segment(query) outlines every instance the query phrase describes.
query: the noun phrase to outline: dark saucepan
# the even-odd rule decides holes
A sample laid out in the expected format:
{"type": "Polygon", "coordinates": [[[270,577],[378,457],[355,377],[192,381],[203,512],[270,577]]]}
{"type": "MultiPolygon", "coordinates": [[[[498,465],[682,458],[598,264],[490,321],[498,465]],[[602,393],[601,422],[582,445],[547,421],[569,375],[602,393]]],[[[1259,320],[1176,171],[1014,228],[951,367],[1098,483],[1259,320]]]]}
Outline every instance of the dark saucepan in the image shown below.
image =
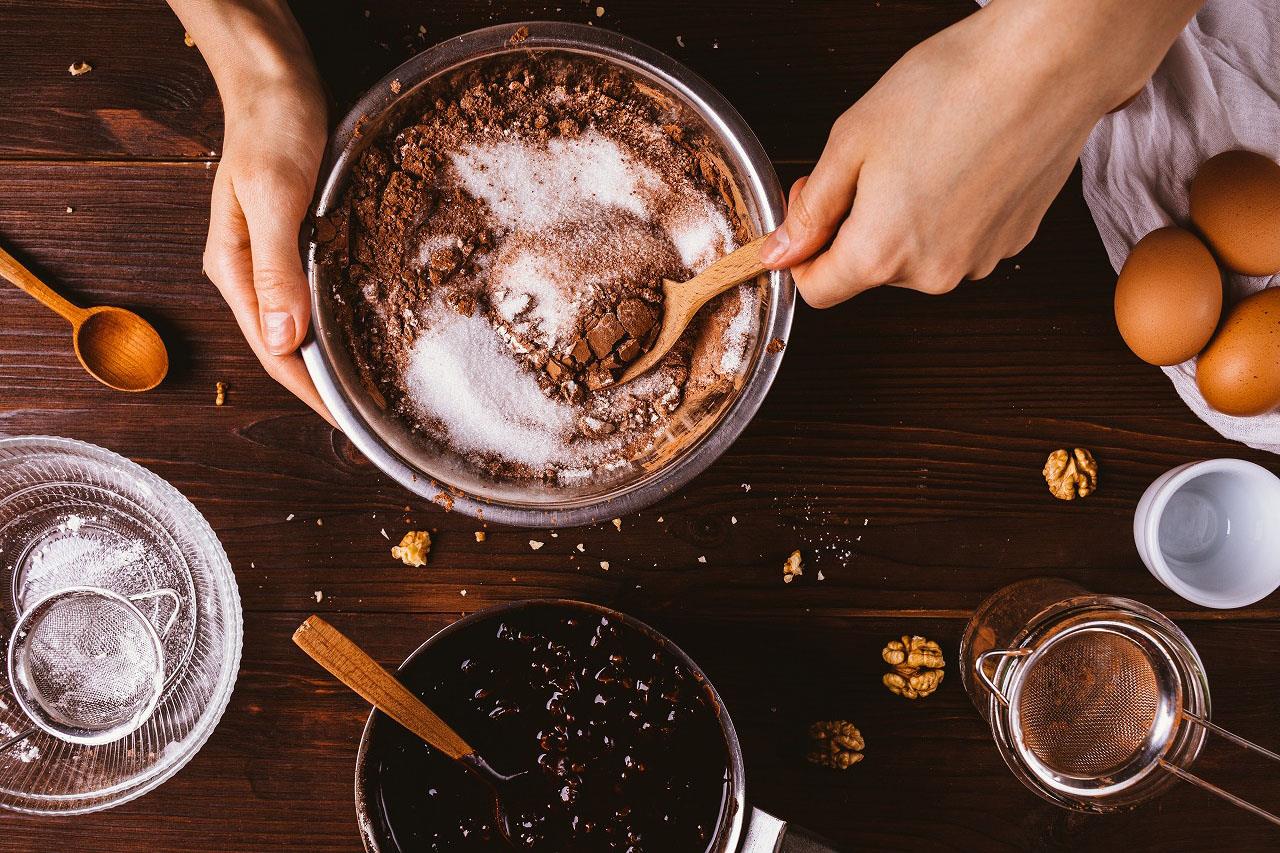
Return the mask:
{"type": "MultiPolygon", "coordinates": [[[[399,670],[399,678],[459,732],[501,774],[535,770],[529,802],[503,804],[515,817],[517,843],[525,849],[555,853],[622,850],[673,853],[708,851],[824,851],[830,849],[757,809],[745,814],[742,759],[735,730],[715,691],[696,666],[679,648],[644,623],[598,605],[559,600],[526,602],[480,611],[440,631],[410,656],[399,670]]],[[[368,852],[446,851],[510,850],[496,829],[489,790],[462,767],[438,753],[376,711],[366,725],[357,762],[355,805],[368,852]]]]}

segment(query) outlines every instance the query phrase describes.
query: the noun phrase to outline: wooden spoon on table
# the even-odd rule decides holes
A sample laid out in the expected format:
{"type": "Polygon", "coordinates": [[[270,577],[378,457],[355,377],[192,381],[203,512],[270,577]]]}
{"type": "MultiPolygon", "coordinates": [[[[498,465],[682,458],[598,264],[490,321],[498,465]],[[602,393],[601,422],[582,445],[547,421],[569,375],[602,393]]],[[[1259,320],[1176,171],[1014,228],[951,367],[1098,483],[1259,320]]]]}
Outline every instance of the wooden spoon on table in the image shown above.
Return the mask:
{"type": "Polygon", "coordinates": [[[5,251],[0,248],[0,275],[72,324],[75,353],[82,366],[91,376],[114,390],[138,392],[154,389],[164,378],[168,370],[168,354],[162,339],[149,323],[134,313],[118,307],[100,306],[84,309],[74,305],[58,294],[5,251]]]}
{"type": "Polygon", "coordinates": [[[760,250],[766,238],[760,237],[720,259],[690,280],[684,282],[662,281],[664,297],[660,330],[651,348],[628,366],[613,387],[625,384],[645,373],[659,362],[675,344],[698,312],[707,302],[731,288],[768,271],[760,259],[760,250]]]}
{"type": "Polygon", "coordinates": [[[353,642],[319,616],[311,615],[293,634],[294,643],[336,678],[379,710],[433,747],[461,764],[484,781],[493,795],[496,824],[503,837],[515,847],[511,827],[511,816],[506,807],[515,803],[536,804],[547,797],[538,784],[539,778],[528,771],[505,776],[494,769],[459,735],[395,677],[353,642]]]}

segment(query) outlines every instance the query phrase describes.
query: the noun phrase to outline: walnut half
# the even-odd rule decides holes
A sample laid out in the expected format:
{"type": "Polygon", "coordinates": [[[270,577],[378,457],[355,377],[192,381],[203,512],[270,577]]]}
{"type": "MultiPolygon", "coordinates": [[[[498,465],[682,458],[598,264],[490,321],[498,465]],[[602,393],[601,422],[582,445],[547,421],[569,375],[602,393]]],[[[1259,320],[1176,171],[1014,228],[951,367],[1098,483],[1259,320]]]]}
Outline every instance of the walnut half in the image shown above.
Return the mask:
{"type": "Polygon", "coordinates": [[[1075,447],[1073,450],[1059,449],[1050,454],[1043,469],[1043,473],[1051,493],[1060,500],[1073,500],[1076,496],[1085,497],[1097,490],[1098,476],[1097,464],[1089,450],[1075,447]]]}
{"type": "Polygon", "coordinates": [[[810,726],[809,733],[811,741],[810,750],[807,757],[810,762],[833,769],[843,770],[863,760],[864,740],[856,726],[849,721],[838,720],[834,721],[817,721],[810,726]]]}
{"type": "Polygon", "coordinates": [[[408,566],[419,567],[426,565],[431,544],[430,534],[425,531],[408,531],[398,545],[391,548],[391,556],[408,566]]]}
{"type": "Polygon", "coordinates": [[[937,643],[920,636],[904,636],[899,640],[890,641],[882,651],[882,659],[891,666],[892,670],[884,675],[882,681],[891,692],[909,699],[923,698],[933,693],[943,680],[945,662],[941,649],[937,643]]]}

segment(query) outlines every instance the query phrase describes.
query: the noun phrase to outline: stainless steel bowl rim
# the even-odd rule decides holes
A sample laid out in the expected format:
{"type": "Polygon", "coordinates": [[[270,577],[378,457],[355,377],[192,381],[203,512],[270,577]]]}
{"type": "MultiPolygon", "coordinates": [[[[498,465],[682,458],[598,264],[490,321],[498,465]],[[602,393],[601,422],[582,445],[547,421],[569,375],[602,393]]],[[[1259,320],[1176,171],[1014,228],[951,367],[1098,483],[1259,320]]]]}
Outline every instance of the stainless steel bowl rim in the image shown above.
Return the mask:
{"type": "MultiPolygon", "coordinates": [[[[672,652],[710,694],[717,710],[729,761],[729,791],[717,835],[706,849],[710,853],[727,853],[739,850],[746,822],[745,773],[740,741],[727,709],[713,684],[689,655],[663,634],[639,619],[605,606],[572,599],[531,599],[493,606],[461,618],[435,632],[406,658],[396,670],[401,671],[429,648],[445,638],[471,625],[510,613],[537,607],[562,608],[615,619],[637,628],[672,652]]],[[[369,802],[365,779],[370,746],[375,724],[382,717],[384,725],[396,725],[375,710],[370,713],[362,732],[357,755],[354,779],[355,806],[358,824],[366,853],[394,853],[380,846],[377,829],[381,824],[369,802]]]]}
{"type": "MultiPolygon", "coordinates": [[[[794,309],[794,292],[788,272],[774,272],[770,278],[770,298],[757,355],[745,382],[714,425],[675,458],[635,484],[623,485],[597,500],[582,505],[547,508],[476,498],[417,468],[383,440],[343,392],[326,337],[315,333],[323,318],[318,267],[313,246],[306,252],[307,273],[311,287],[312,329],[302,348],[303,359],[320,396],[345,434],[374,465],[414,493],[434,501],[447,494],[451,508],[496,523],[534,527],[590,524],[635,512],[676,491],[712,464],[738,437],[757,412],[779,369],[782,353],[768,353],[764,344],[775,339],[788,340],[794,309]]],[[[741,115],[705,80],[667,54],[609,30],[569,23],[533,21],[498,25],[465,33],[423,51],[391,71],[358,100],[331,136],[314,205],[318,213],[328,212],[345,188],[345,174],[357,143],[356,124],[384,112],[400,99],[391,86],[408,94],[416,85],[479,58],[526,49],[555,50],[583,53],[631,67],[659,80],[691,104],[745,167],[743,191],[757,203],[764,232],[779,225],[783,211],[782,187],[762,146],[741,115]],[[527,27],[527,37],[513,44],[513,33],[527,27]]]]}

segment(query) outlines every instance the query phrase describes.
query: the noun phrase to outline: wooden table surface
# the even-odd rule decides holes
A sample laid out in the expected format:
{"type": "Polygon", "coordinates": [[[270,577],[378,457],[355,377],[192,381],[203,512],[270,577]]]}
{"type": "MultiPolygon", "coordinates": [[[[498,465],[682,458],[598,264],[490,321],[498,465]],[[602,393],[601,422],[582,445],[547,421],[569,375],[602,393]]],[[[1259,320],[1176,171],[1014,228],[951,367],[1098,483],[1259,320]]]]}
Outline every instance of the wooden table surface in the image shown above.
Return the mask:
{"type": "MultiPolygon", "coordinates": [[[[1092,590],[1134,597],[1173,616],[1197,644],[1211,677],[1217,721],[1274,747],[1280,598],[1228,613],[1196,608],[1163,589],[1141,565],[1131,538],[1131,516],[1142,489],[1163,470],[1193,459],[1237,455],[1280,472],[1280,460],[1222,439],[1188,412],[1164,377],[1126,351],[1111,318],[1112,273],[1073,176],[1030,247],[987,279],[939,299],[887,288],[825,313],[800,307],[780,375],[757,418],[731,450],[685,490],[613,527],[550,531],[491,529],[484,544],[474,542],[475,521],[408,495],[262,372],[200,267],[208,200],[222,142],[219,98],[198,52],[183,45],[183,29],[159,0],[0,1],[0,242],[79,301],[130,306],[157,322],[175,357],[169,381],[139,398],[107,391],[79,370],[64,323],[12,288],[0,286],[0,434],[56,434],[98,443],[144,464],[188,495],[216,529],[236,570],[245,609],[245,651],[236,691],[213,739],[178,776],[150,795],[104,814],[58,819],[0,815],[0,850],[358,851],[351,787],[355,750],[367,709],[290,645],[291,630],[310,612],[320,612],[391,665],[460,613],[527,597],[568,596],[608,604],[649,620],[697,657],[723,694],[744,742],[751,802],[823,833],[850,850],[1246,850],[1276,847],[1280,836],[1271,826],[1185,785],[1130,814],[1081,817],[1040,801],[1009,774],[957,677],[956,648],[968,614],[993,589],[1031,575],[1065,576],[1092,590]],[[882,643],[907,632],[941,641],[951,673],[935,696],[913,704],[880,687],[882,643]],[[850,718],[867,738],[866,761],[841,774],[803,761],[804,730],[813,719],[850,718]],[[1059,446],[1091,447],[1102,470],[1098,494],[1070,504],[1052,499],[1039,472],[1046,455],[1059,446]],[[436,531],[430,567],[410,569],[390,560],[387,541],[416,526],[436,531]],[[780,564],[794,547],[809,555],[810,572],[784,586],[780,564]],[[215,381],[228,386],[227,406],[213,407],[215,381]],[[92,73],[71,78],[68,64],[89,61],[92,73]]],[[[667,50],[716,84],[755,127],[786,183],[808,170],[833,119],[914,43],[970,12],[967,0],[703,0],[693,3],[646,0],[492,0],[319,2],[295,3],[338,109],[410,54],[469,28],[533,17],[596,22],[667,50]]],[[[1213,779],[1280,809],[1276,770],[1213,741],[1197,766],[1213,779]]]]}

